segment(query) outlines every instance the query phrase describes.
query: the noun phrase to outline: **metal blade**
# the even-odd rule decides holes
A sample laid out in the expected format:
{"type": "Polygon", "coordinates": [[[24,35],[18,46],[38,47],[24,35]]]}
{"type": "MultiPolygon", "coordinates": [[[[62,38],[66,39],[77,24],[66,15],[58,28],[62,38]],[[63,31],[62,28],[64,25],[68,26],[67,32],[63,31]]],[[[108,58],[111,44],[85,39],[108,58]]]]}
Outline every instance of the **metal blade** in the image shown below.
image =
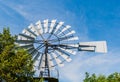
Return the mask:
{"type": "Polygon", "coordinates": [[[28,40],[28,38],[18,35],[17,38],[17,40],[28,40]]]}
{"type": "Polygon", "coordinates": [[[56,62],[58,66],[63,67],[64,65],[60,59],[56,57],[58,56],[54,53],[51,53],[56,62]]]}
{"type": "Polygon", "coordinates": [[[74,31],[70,31],[70,32],[64,35],[64,36],[68,36],[74,34],[76,32],[74,31]]]}
{"type": "Polygon", "coordinates": [[[38,28],[39,35],[42,34],[43,34],[43,30],[40,19],[37,23],[36,21],[37,30],[38,28]]]}
{"type": "Polygon", "coordinates": [[[24,34],[19,34],[19,36],[24,37],[28,39],[34,40],[34,37],[24,34]]]}
{"type": "Polygon", "coordinates": [[[72,59],[67,55],[59,51],[55,51],[68,62],[70,62],[72,59]]]}
{"type": "Polygon", "coordinates": [[[37,30],[33,24],[31,24],[27,27],[38,36],[39,34],[38,30],[37,30]]]}
{"type": "Polygon", "coordinates": [[[33,47],[33,44],[29,44],[25,45],[19,46],[25,48],[33,47]]]}
{"type": "Polygon", "coordinates": [[[48,19],[46,20],[44,20],[44,33],[47,33],[48,31],[48,19]]]}
{"type": "Polygon", "coordinates": [[[27,29],[24,29],[22,33],[32,37],[36,38],[36,37],[33,32],[29,32],[31,31],[27,29]]]}
{"type": "Polygon", "coordinates": [[[76,37],[71,37],[73,38],[68,38],[67,41],[74,40],[78,40],[80,38],[76,37]]]}
{"type": "Polygon", "coordinates": [[[65,22],[59,22],[58,26],[57,24],[55,31],[53,32],[56,33],[59,29],[64,23],[65,22]]]}
{"type": "Polygon", "coordinates": [[[34,32],[30,29],[29,28],[25,30],[28,31],[30,33],[36,38],[38,36],[34,33],[36,32],[34,32]]]}
{"type": "Polygon", "coordinates": [[[67,25],[67,26],[63,28],[61,32],[56,35],[59,35],[70,28],[72,26],[67,25]]]}
{"type": "Polygon", "coordinates": [[[77,52],[69,49],[60,48],[59,46],[59,50],[60,49],[71,54],[75,55],[76,53],[77,52]]]}
{"type": "Polygon", "coordinates": [[[56,23],[56,20],[52,20],[51,23],[49,31],[49,33],[51,33],[56,23]]]}

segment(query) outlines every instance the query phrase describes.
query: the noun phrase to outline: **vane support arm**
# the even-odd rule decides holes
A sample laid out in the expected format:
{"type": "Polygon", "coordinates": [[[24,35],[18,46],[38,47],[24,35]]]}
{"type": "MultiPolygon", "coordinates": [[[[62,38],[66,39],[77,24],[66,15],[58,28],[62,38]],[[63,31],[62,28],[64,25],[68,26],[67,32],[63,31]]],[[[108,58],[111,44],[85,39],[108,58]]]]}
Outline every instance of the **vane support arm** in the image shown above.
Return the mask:
{"type": "Polygon", "coordinates": [[[59,47],[66,49],[77,49],[79,47],[73,46],[68,45],[70,44],[66,45],[62,44],[55,45],[57,44],[53,44],[49,45],[49,46],[55,49],[57,49],[59,47]]]}

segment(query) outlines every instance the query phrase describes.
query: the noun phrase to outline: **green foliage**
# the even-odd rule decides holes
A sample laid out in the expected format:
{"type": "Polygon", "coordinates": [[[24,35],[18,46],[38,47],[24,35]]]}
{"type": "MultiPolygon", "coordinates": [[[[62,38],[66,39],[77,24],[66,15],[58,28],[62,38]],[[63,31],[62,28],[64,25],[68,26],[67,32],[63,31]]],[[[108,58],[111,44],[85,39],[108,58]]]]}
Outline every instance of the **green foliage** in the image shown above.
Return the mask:
{"type": "Polygon", "coordinates": [[[85,80],[84,78],[83,82],[120,82],[120,73],[118,73],[116,72],[106,77],[107,76],[101,75],[97,76],[94,74],[93,73],[90,77],[89,73],[86,72],[85,75],[86,73],[85,80]]]}
{"type": "Polygon", "coordinates": [[[110,82],[120,82],[120,73],[115,72],[115,73],[112,74],[108,76],[107,80],[110,82]]]}
{"type": "Polygon", "coordinates": [[[9,29],[4,28],[3,31],[3,33],[0,33],[0,77],[7,81],[8,82],[26,82],[26,80],[30,79],[34,72],[33,71],[33,63],[31,55],[28,54],[27,51],[23,50],[25,49],[19,48],[14,48],[17,46],[13,43],[15,43],[15,39],[17,39],[13,36],[11,36],[9,29]]]}
{"type": "Polygon", "coordinates": [[[6,29],[5,27],[3,30],[3,33],[0,33],[0,54],[1,54],[3,50],[4,50],[6,46],[10,46],[13,45],[14,46],[15,37],[11,36],[10,32],[8,28],[6,29]]]}
{"type": "Polygon", "coordinates": [[[39,82],[43,82],[44,80],[42,77],[39,82]]]}
{"type": "Polygon", "coordinates": [[[41,79],[34,79],[33,82],[44,82],[44,78],[39,78],[41,79]]]}

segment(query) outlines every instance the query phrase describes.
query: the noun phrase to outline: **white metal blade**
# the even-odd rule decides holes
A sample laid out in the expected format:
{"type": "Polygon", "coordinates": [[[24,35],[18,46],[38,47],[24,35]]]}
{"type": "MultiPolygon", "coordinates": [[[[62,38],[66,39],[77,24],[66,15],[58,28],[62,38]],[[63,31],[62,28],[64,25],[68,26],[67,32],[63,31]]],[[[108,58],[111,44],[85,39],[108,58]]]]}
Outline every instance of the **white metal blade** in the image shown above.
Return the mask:
{"type": "Polygon", "coordinates": [[[32,43],[25,44],[27,43],[21,44],[17,43],[17,45],[22,46],[33,45],[32,43]]]}
{"type": "Polygon", "coordinates": [[[48,31],[48,19],[46,20],[44,20],[44,33],[47,33],[48,31]]]}
{"type": "Polygon", "coordinates": [[[65,22],[59,22],[58,26],[57,24],[55,31],[53,32],[56,33],[59,29],[64,23],[65,22]]]}
{"type": "Polygon", "coordinates": [[[37,30],[38,28],[39,35],[43,33],[43,30],[40,19],[37,23],[36,21],[37,30]]]}
{"type": "Polygon", "coordinates": [[[52,20],[51,23],[49,31],[49,33],[51,33],[56,23],[56,20],[52,20]]]}
{"type": "Polygon", "coordinates": [[[60,59],[56,57],[58,56],[54,53],[51,53],[56,62],[58,66],[63,67],[64,65],[60,59]]]}
{"type": "Polygon", "coordinates": [[[29,29],[37,35],[39,35],[39,32],[38,31],[33,24],[30,24],[28,27],[29,29]]]}
{"type": "Polygon", "coordinates": [[[22,33],[32,37],[35,38],[37,37],[35,36],[31,33],[25,29],[22,31],[22,33]]]}
{"type": "Polygon", "coordinates": [[[93,42],[81,42],[80,41],[79,46],[87,46],[85,47],[81,47],[79,48],[83,51],[90,51],[88,50],[96,52],[107,53],[107,48],[106,41],[95,41],[93,42]]]}
{"type": "Polygon", "coordinates": [[[19,47],[28,48],[33,46],[33,44],[24,44],[26,45],[22,45],[19,47]]]}
{"type": "Polygon", "coordinates": [[[55,51],[68,62],[70,62],[72,59],[68,56],[65,54],[58,51],[55,51]]]}
{"type": "Polygon", "coordinates": [[[75,32],[76,31],[72,31],[68,33],[63,36],[68,36],[74,34],[75,32]]]}
{"type": "Polygon", "coordinates": [[[37,36],[35,32],[34,32],[29,28],[27,28],[26,31],[27,31],[31,34],[36,37],[37,36]]]}
{"type": "Polygon", "coordinates": [[[61,32],[56,35],[59,35],[63,32],[70,28],[72,26],[67,25],[67,26],[63,28],[61,32]]]}
{"type": "Polygon", "coordinates": [[[71,54],[76,55],[76,51],[74,51],[69,49],[59,48],[62,50],[71,54]]]}
{"type": "Polygon", "coordinates": [[[69,41],[72,40],[78,40],[80,38],[76,37],[73,37],[71,38],[66,39],[69,41]]]}
{"type": "Polygon", "coordinates": [[[34,40],[34,37],[30,36],[26,34],[23,33],[18,35],[25,38],[28,40],[34,40]]]}
{"type": "Polygon", "coordinates": [[[18,35],[17,39],[20,40],[28,40],[28,38],[18,35]]]}

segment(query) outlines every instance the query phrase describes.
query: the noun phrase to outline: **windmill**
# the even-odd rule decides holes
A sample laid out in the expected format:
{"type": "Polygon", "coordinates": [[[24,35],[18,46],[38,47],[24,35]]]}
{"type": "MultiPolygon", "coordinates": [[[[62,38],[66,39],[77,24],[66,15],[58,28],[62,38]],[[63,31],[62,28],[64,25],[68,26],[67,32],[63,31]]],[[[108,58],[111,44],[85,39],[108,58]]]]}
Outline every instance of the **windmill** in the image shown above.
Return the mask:
{"type": "Polygon", "coordinates": [[[70,56],[75,55],[77,51],[84,51],[99,52],[106,53],[107,51],[106,45],[106,41],[102,41],[88,42],[78,42],[78,37],[73,35],[75,34],[75,31],[73,30],[71,30],[71,26],[67,25],[64,25],[64,22],[57,22],[56,20],[52,20],[50,21],[47,19],[41,22],[41,21],[36,22],[36,24],[30,24],[27,29],[26,27],[18,36],[18,38],[16,42],[20,46],[28,50],[28,51],[32,56],[34,63],[35,68],[39,69],[39,77],[42,78],[42,77],[48,82],[58,82],[58,79],[53,77],[52,78],[51,71],[56,69],[56,66],[60,66],[60,67],[64,66],[64,62],[66,61],[69,62],[72,60],[70,56]]]}

